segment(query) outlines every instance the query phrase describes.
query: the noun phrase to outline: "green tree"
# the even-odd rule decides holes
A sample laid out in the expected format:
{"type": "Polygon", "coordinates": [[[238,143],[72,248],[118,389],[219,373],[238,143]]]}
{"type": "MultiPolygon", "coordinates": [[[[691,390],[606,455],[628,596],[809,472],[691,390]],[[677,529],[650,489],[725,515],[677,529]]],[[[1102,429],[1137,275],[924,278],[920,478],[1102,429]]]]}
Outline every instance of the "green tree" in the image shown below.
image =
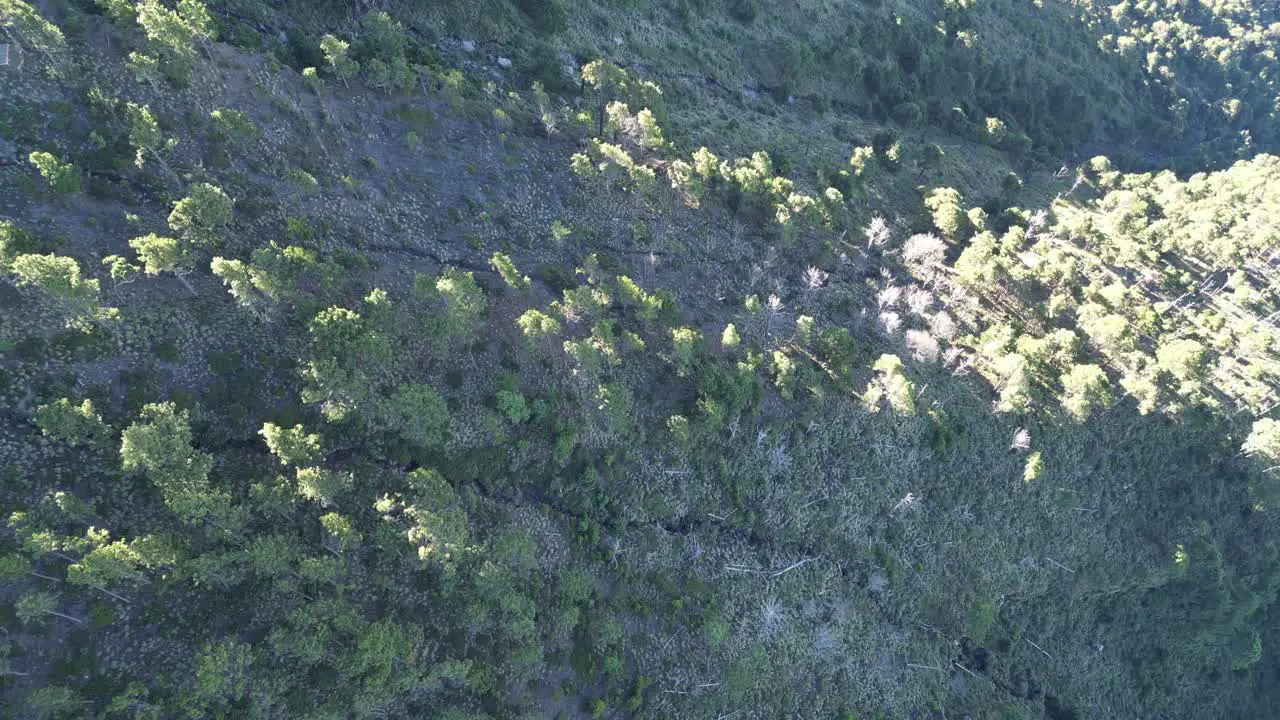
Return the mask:
{"type": "Polygon", "coordinates": [[[1169,373],[1178,380],[1184,382],[1192,382],[1202,379],[1208,368],[1206,349],[1201,343],[1191,339],[1183,338],[1163,343],[1156,351],[1156,356],[1159,367],[1169,373]]]}
{"type": "Polygon", "coordinates": [[[326,34],[321,38],[320,47],[325,57],[331,72],[344,82],[344,86],[349,87],[349,79],[359,72],[360,66],[358,62],[349,56],[349,43],[341,40],[332,35],[326,34]]]}
{"type": "Polygon", "coordinates": [[[272,453],[278,457],[282,465],[309,465],[317,461],[321,456],[321,437],[317,434],[308,434],[302,425],[296,425],[289,429],[269,422],[259,431],[272,453]]]}
{"type": "Polygon", "coordinates": [[[885,401],[899,414],[912,415],[916,410],[915,405],[916,393],[914,384],[906,377],[904,363],[898,356],[890,354],[882,354],[873,365],[876,375],[869,385],[863,396],[864,402],[874,411],[878,411],[885,401]]]}
{"type": "Polygon", "coordinates": [[[1079,422],[1086,421],[1095,410],[1109,406],[1113,400],[1109,390],[1109,382],[1103,369],[1096,365],[1076,365],[1061,377],[1063,392],[1061,403],[1064,409],[1072,418],[1079,422]]]}
{"type": "Polygon", "coordinates": [[[673,352],[677,373],[681,377],[687,377],[694,374],[698,364],[701,360],[703,340],[702,333],[692,328],[677,328],[672,330],[673,352]]]}
{"type": "Polygon", "coordinates": [[[65,48],[65,37],[58,27],[45,19],[32,5],[22,0],[0,0],[0,28],[16,46],[25,43],[43,54],[52,62],[54,58],[53,53],[65,48]]]}
{"type": "Polygon", "coordinates": [[[967,215],[961,206],[961,196],[957,190],[947,187],[933,189],[924,200],[925,207],[931,212],[933,224],[949,242],[956,242],[968,224],[967,215]]]}
{"type": "Polygon", "coordinates": [[[433,314],[428,320],[429,330],[452,342],[469,342],[480,329],[480,322],[487,306],[486,297],[470,272],[466,272],[450,267],[431,284],[420,277],[415,282],[415,289],[419,296],[432,301],[443,301],[443,311],[433,314]]]}
{"type": "Polygon", "coordinates": [[[78,405],[73,404],[68,398],[62,398],[54,402],[38,406],[35,413],[35,421],[45,435],[75,445],[85,444],[98,445],[110,436],[110,429],[95,410],[91,400],[86,399],[78,405]]]}
{"type": "Polygon", "coordinates": [[[130,471],[142,469],[160,490],[166,504],[180,517],[190,522],[204,520],[220,513],[230,499],[212,489],[207,480],[213,465],[213,457],[192,447],[193,438],[187,411],[179,409],[171,402],[147,405],[142,408],[139,421],[133,423],[122,433],[121,456],[123,468],[130,471]]]}
{"type": "Polygon", "coordinates": [[[71,162],[64,163],[51,153],[36,150],[29,155],[29,162],[36,167],[49,186],[54,192],[65,195],[79,194],[81,187],[81,176],[79,171],[71,162]]]}
{"type": "Polygon", "coordinates": [[[335,505],[351,488],[353,484],[353,477],[348,473],[320,467],[297,468],[296,475],[296,484],[298,495],[309,501],[315,502],[324,507],[335,505]]]}
{"type": "Polygon", "coordinates": [[[232,221],[234,202],[218,187],[205,183],[200,183],[191,187],[188,196],[177,202],[168,218],[168,226],[194,247],[207,247],[217,243],[221,229],[232,221]]]}
{"type": "Polygon", "coordinates": [[[133,281],[140,270],[139,266],[130,263],[127,259],[122,256],[116,255],[109,255],[102,259],[103,266],[107,268],[109,274],[117,286],[129,283],[133,281]]]}
{"type": "Polygon", "coordinates": [[[215,256],[211,261],[210,270],[214,275],[222,280],[237,303],[245,307],[254,307],[265,298],[256,285],[256,274],[254,268],[241,260],[229,259],[215,256]]]}
{"type": "Polygon", "coordinates": [[[732,349],[737,347],[741,342],[741,336],[736,327],[733,323],[728,323],[721,335],[721,345],[726,349],[732,349]]]}
{"type": "Polygon", "coordinates": [[[359,544],[363,538],[350,519],[339,514],[330,512],[320,517],[320,522],[336,552],[340,553],[359,544]]]}
{"type": "Polygon", "coordinates": [[[8,269],[15,277],[18,285],[37,288],[46,297],[52,300],[65,317],[69,327],[88,329],[92,323],[113,319],[117,314],[114,308],[104,308],[99,305],[100,285],[99,280],[82,278],[79,264],[74,259],[50,254],[26,254],[17,256],[10,264],[8,269]]]}
{"type": "Polygon", "coordinates": [[[310,323],[311,351],[302,373],[308,382],[302,393],[304,402],[319,403],[326,418],[336,421],[365,404],[374,392],[374,380],[389,359],[392,352],[383,335],[366,319],[354,311],[339,307],[332,307],[318,313],[310,323]]]}
{"type": "Polygon", "coordinates": [[[26,716],[39,720],[67,720],[82,717],[86,708],[90,703],[79,695],[73,688],[57,685],[49,685],[32,691],[26,699],[25,706],[26,716]]]}
{"type": "Polygon", "coordinates": [[[517,319],[517,325],[525,336],[532,341],[558,334],[562,328],[560,322],[555,318],[535,309],[529,309],[517,319]]]}
{"type": "Polygon", "coordinates": [[[407,495],[398,493],[382,496],[374,507],[386,518],[405,528],[404,535],[411,545],[417,548],[418,557],[423,561],[448,562],[469,544],[469,522],[459,496],[439,472],[431,469],[417,469],[406,477],[410,491],[407,495]]]}
{"type": "Polygon", "coordinates": [[[448,407],[443,398],[430,386],[420,383],[408,383],[398,387],[380,403],[379,419],[382,426],[395,433],[408,442],[423,448],[434,449],[441,447],[446,442],[450,418],[448,407]]]}
{"type": "Polygon", "coordinates": [[[212,19],[203,3],[198,0],[179,0],[175,9],[168,8],[158,0],[138,0],[135,8],[138,23],[148,40],[152,50],[162,62],[166,73],[173,80],[181,84],[188,82],[196,60],[195,42],[207,43],[212,37],[213,29],[212,19]]]}
{"type": "Polygon", "coordinates": [[[1280,421],[1269,418],[1261,418],[1254,421],[1250,433],[1243,444],[1242,449],[1246,455],[1260,458],[1269,463],[1275,463],[1280,462],[1280,421]]]}
{"type": "Polygon", "coordinates": [[[229,638],[206,645],[200,654],[194,679],[196,697],[201,704],[210,708],[229,708],[230,704],[246,696],[249,691],[253,675],[254,654],[252,647],[229,638]]]}
{"type": "Polygon", "coordinates": [[[128,102],[125,107],[130,145],[135,149],[135,166],[142,168],[148,155],[162,165],[170,175],[176,177],[161,153],[171,149],[178,143],[174,138],[166,140],[156,119],[147,105],[128,102]]]}
{"type": "Polygon", "coordinates": [[[225,140],[240,146],[246,146],[259,136],[259,131],[248,115],[241,111],[229,108],[220,108],[210,112],[210,118],[217,133],[225,140]]]}
{"type": "Polygon", "coordinates": [[[188,244],[171,237],[163,237],[154,233],[130,239],[129,245],[136,252],[144,270],[149,276],[167,272],[183,275],[190,273],[194,261],[188,244]]]}
{"type": "Polygon", "coordinates": [[[531,282],[529,277],[521,273],[509,256],[496,251],[490,259],[490,264],[500,275],[508,286],[518,290],[526,290],[530,288],[531,282]]]}
{"type": "Polygon", "coordinates": [[[165,544],[149,537],[133,541],[111,540],[108,531],[90,527],[86,534],[86,544],[92,548],[67,569],[67,581],[71,584],[95,588],[118,599],[124,600],[109,587],[124,584],[134,585],[143,581],[142,568],[149,565],[174,564],[177,559],[165,544]]]}
{"type": "Polygon", "coordinates": [[[79,624],[83,624],[83,620],[57,611],[57,599],[51,594],[46,592],[34,591],[20,596],[15,602],[14,608],[16,617],[24,624],[30,625],[42,622],[46,616],[53,616],[63,618],[79,624]]]}
{"type": "Polygon", "coordinates": [[[1041,451],[1035,451],[1030,454],[1025,462],[1023,476],[1024,482],[1030,483],[1036,481],[1042,474],[1045,467],[1041,451]]]}

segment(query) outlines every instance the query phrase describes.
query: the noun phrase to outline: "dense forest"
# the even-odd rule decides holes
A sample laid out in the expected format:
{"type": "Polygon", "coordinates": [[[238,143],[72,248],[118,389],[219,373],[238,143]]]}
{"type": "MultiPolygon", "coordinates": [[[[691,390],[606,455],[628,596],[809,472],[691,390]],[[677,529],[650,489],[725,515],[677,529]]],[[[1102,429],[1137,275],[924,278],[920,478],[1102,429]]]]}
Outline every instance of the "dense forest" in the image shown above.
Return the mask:
{"type": "Polygon", "coordinates": [[[1280,98],[1280,7],[1246,0],[453,0],[0,0],[0,716],[24,719],[981,718],[1266,718],[1280,699],[1280,98]]]}

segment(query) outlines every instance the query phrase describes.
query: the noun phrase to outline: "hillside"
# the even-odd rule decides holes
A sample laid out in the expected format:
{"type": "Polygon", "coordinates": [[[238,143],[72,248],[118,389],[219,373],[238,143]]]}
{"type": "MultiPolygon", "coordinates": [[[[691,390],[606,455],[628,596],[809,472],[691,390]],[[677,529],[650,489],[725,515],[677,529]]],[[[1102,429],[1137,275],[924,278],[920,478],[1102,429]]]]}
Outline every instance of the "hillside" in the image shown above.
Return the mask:
{"type": "Polygon", "coordinates": [[[0,0],[9,63],[0,68],[0,716],[20,718],[1260,718],[1275,714],[1280,441],[1280,129],[1280,11],[1271,3],[819,0],[448,0],[432,3],[226,0],[0,0]]]}

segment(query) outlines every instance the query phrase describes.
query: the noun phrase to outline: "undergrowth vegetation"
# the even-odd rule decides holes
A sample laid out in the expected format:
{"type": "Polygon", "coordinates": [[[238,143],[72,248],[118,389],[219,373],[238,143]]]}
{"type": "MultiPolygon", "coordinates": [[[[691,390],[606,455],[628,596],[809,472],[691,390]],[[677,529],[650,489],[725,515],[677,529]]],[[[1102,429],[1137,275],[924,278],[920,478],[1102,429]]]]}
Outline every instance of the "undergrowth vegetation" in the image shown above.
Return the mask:
{"type": "Polygon", "coordinates": [[[1274,9],[1242,3],[844,2],[501,0],[413,3],[0,0],[10,59],[0,79],[0,712],[30,718],[1264,717],[1275,703],[1277,558],[1280,210],[1274,9]]]}

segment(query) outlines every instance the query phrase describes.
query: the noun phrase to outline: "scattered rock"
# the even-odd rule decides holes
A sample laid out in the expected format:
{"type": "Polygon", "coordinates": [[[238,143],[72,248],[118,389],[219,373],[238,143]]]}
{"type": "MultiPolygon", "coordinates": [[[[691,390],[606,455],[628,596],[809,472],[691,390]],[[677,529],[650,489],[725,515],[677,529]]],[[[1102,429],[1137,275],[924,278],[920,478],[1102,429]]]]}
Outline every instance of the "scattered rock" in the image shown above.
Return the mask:
{"type": "Polygon", "coordinates": [[[476,46],[475,42],[468,40],[463,40],[461,43],[461,49],[467,53],[471,53],[476,50],[476,46]]]}
{"type": "Polygon", "coordinates": [[[745,99],[753,101],[759,99],[759,93],[755,90],[751,88],[745,88],[741,91],[745,99]]]}
{"type": "Polygon", "coordinates": [[[502,57],[497,57],[497,64],[501,67],[505,69],[512,67],[512,61],[510,58],[502,57]]]}
{"type": "Polygon", "coordinates": [[[623,39],[619,36],[614,36],[612,41],[616,44],[614,45],[620,46],[624,44],[624,43],[623,39]]]}

